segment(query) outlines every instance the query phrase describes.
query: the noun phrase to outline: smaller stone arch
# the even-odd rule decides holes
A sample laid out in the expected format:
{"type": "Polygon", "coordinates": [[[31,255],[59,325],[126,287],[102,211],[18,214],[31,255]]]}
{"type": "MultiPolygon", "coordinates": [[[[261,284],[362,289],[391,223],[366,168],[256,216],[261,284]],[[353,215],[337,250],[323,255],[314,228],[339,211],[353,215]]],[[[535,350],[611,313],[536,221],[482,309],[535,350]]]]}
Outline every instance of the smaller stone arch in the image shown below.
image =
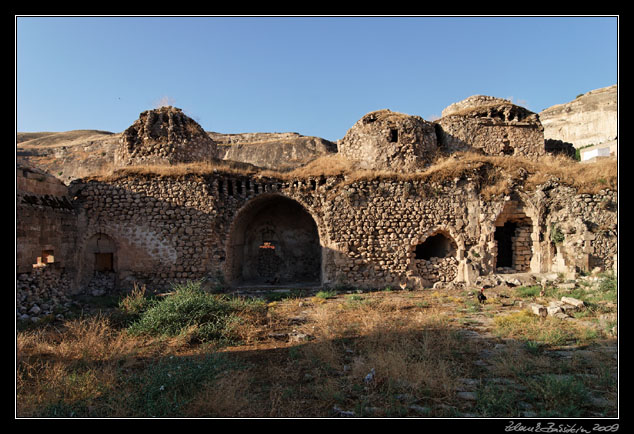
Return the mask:
{"type": "Polygon", "coordinates": [[[115,290],[118,284],[119,260],[119,248],[118,243],[115,238],[104,231],[95,231],[91,235],[87,235],[83,241],[83,246],[80,252],[80,285],[85,291],[97,294],[101,294],[115,290]]]}
{"type": "Polygon", "coordinates": [[[458,269],[459,261],[463,255],[464,249],[463,243],[453,235],[448,229],[442,228],[436,228],[429,231],[425,234],[416,242],[410,246],[409,261],[409,267],[411,272],[416,276],[422,279],[429,284],[433,284],[437,282],[451,282],[455,280],[458,274],[458,269]]]}
{"type": "Polygon", "coordinates": [[[527,213],[521,201],[517,200],[510,200],[506,204],[494,222],[494,229],[493,238],[495,249],[493,257],[495,261],[494,265],[497,272],[525,272],[530,271],[534,250],[533,241],[535,228],[533,221],[527,213]]]}

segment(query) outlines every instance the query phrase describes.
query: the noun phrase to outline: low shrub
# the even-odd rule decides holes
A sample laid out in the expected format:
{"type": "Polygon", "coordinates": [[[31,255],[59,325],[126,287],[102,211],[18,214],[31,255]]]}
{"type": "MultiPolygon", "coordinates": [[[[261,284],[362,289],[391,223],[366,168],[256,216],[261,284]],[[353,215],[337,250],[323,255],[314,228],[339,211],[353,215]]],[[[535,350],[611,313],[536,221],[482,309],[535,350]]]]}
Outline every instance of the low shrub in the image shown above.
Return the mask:
{"type": "Polygon", "coordinates": [[[201,290],[201,282],[190,282],[186,284],[175,286],[172,294],[159,301],[154,302],[127,330],[133,335],[146,334],[153,336],[165,336],[172,337],[187,334],[191,340],[201,342],[234,343],[239,339],[235,328],[241,321],[241,314],[260,314],[265,312],[266,308],[262,300],[251,300],[236,298],[231,298],[221,295],[211,294],[201,290]]]}
{"type": "Polygon", "coordinates": [[[527,286],[529,287],[522,286],[515,289],[516,294],[520,297],[523,298],[528,298],[537,297],[539,294],[541,290],[541,286],[539,285],[535,285],[531,286],[527,286]]]}

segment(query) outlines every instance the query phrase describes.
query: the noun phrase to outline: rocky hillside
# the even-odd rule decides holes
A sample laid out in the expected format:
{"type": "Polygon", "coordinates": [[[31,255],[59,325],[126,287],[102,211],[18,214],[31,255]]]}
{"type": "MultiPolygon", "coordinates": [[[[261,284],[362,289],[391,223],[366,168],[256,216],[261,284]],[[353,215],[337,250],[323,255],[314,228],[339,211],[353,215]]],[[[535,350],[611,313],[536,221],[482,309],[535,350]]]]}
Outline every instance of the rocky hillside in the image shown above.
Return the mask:
{"type": "Polygon", "coordinates": [[[95,130],[75,130],[66,132],[28,133],[17,133],[16,163],[38,168],[57,177],[66,183],[74,179],[94,174],[102,173],[111,169],[114,158],[114,152],[119,142],[121,134],[95,130]]]}
{"type": "Polygon", "coordinates": [[[216,142],[218,150],[218,158],[228,160],[249,163],[259,167],[282,170],[295,168],[305,164],[322,155],[337,152],[337,145],[327,140],[318,137],[304,136],[294,132],[280,133],[258,133],[224,134],[213,132],[209,132],[210,137],[216,142]]]}
{"type": "MultiPolygon", "coordinates": [[[[57,177],[67,183],[77,178],[108,172],[114,167],[115,155],[122,141],[123,133],[115,133],[93,130],[75,130],[66,132],[55,132],[17,133],[16,159],[18,163],[39,168],[57,177]]],[[[322,155],[337,152],[336,144],[317,137],[309,137],[294,133],[261,133],[223,134],[215,132],[205,132],[217,145],[217,158],[248,163],[264,168],[281,169],[291,169],[302,165],[322,155]]]]}
{"type": "Polygon", "coordinates": [[[544,129],[544,139],[556,139],[571,143],[577,148],[604,143],[614,140],[617,136],[618,106],[618,89],[616,84],[608,87],[597,89],[578,96],[575,100],[550,107],[538,114],[544,129]]]}

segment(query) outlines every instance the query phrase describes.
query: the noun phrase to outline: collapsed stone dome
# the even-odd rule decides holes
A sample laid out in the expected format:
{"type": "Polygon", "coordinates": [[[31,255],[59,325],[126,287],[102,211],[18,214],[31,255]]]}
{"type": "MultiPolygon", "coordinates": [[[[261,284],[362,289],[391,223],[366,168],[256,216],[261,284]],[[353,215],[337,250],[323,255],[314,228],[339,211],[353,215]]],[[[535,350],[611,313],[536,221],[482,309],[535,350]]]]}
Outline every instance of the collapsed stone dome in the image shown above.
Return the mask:
{"type": "Polygon", "coordinates": [[[434,124],[426,121],[419,116],[414,116],[383,109],[366,114],[350,128],[344,137],[338,143],[339,153],[358,163],[361,168],[368,168],[410,170],[423,167],[432,161],[437,151],[437,142],[434,124]]]}
{"type": "Polygon", "coordinates": [[[165,106],[160,108],[142,112],[137,120],[123,132],[117,149],[115,153],[115,164],[119,166],[138,164],[171,164],[216,160],[217,149],[216,144],[198,123],[183,113],[181,109],[170,106],[165,106]]]}
{"type": "Polygon", "coordinates": [[[546,153],[544,146],[544,128],[539,119],[539,115],[525,108],[514,104],[510,100],[483,95],[475,95],[451,105],[442,111],[442,118],[436,121],[440,127],[438,137],[439,146],[446,152],[474,150],[490,155],[511,155],[538,158],[546,153]]]}
{"type": "Polygon", "coordinates": [[[502,120],[512,121],[513,119],[520,120],[526,119],[535,114],[520,106],[515,105],[511,101],[506,99],[483,95],[474,95],[461,101],[451,104],[442,111],[442,117],[455,115],[470,116],[485,116],[502,120]]]}
{"type": "Polygon", "coordinates": [[[514,104],[510,101],[505,99],[482,95],[475,95],[450,105],[442,111],[442,118],[436,121],[440,125],[438,137],[439,145],[445,152],[453,152],[466,150],[477,150],[489,155],[509,155],[535,157],[545,155],[544,140],[544,130],[538,115],[523,107],[514,104]]]}

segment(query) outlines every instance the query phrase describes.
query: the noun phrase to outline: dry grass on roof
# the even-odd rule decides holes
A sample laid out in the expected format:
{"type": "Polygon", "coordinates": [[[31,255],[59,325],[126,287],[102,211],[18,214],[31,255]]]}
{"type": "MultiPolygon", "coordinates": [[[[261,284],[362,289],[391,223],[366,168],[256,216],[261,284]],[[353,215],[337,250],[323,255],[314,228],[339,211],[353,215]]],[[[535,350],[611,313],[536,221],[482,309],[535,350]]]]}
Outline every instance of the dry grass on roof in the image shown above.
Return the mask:
{"type": "MultiPolygon", "coordinates": [[[[483,184],[490,189],[497,187],[501,190],[515,181],[523,185],[525,189],[531,190],[551,180],[576,188],[582,193],[596,193],[605,188],[616,190],[618,183],[617,159],[607,159],[589,163],[581,163],[564,156],[545,155],[537,159],[533,159],[521,157],[489,156],[472,153],[457,153],[440,160],[419,175],[432,181],[444,181],[474,172],[486,173],[483,184]]],[[[490,191],[494,194],[503,191],[490,191]]]]}
{"type": "Polygon", "coordinates": [[[285,171],[259,168],[249,164],[229,161],[205,162],[170,165],[154,165],[132,166],[103,174],[97,178],[106,181],[137,175],[170,177],[188,175],[204,175],[216,172],[231,175],[265,177],[286,180],[338,176],[345,177],[346,183],[376,179],[388,179],[400,181],[408,181],[421,180],[429,182],[443,182],[464,177],[473,178],[479,182],[487,195],[504,194],[514,183],[523,185],[525,189],[531,190],[551,180],[576,188],[582,193],[596,193],[603,189],[616,190],[618,183],[617,160],[611,158],[589,163],[580,163],[566,157],[547,155],[535,160],[521,157],[490,156],[469,152],[462,152],[439,158],[432,166],[412,172],[363,169],[340,154],[331,154],[322,156],[296,169],[285,171]]]}
{"type": "Polygon", "coordinates": [[[106,181],[110,181],[129,176],[147,176],[174,177],[188,175],[203,175],[218,172],[237,175],[253,175],[259,172],[258,168],[249,164],[230,161],[221,160],[214,162],[206,162],[184,163],[169,165],[156,164],[132,165],[122,168],[117,168],[111,169],[95,177],[95,179],[106,181]]]}

